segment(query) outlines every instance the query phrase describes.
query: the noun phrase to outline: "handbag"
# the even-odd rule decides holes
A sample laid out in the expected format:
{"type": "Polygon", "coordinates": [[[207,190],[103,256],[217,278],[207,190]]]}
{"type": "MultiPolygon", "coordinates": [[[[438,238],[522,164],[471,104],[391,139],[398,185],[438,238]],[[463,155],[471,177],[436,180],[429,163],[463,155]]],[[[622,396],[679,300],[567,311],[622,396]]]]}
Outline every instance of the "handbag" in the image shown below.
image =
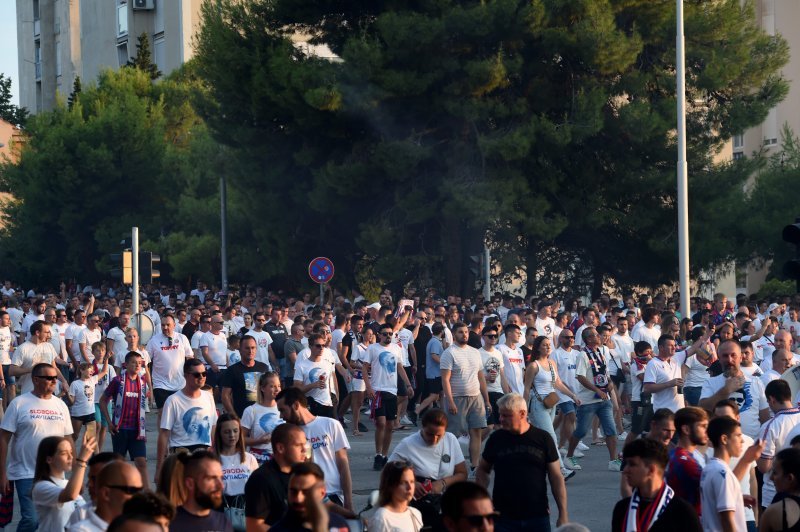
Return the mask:
{"type": "MultiPolygon", "coordinates": [[[[532,382],[532,387],[537,400],[541,402],[546,409],[553,408],[559,402],[560,398],[558,394],[554,391],[549,393],[548,395],[543,398],[541,397],[536,389],[534,381],[532,382]]],[[[554,384],[555,382],[555,376],[552,364],[548,361],[550,371],[554,384]]]]}
{"type": "Polygon", "coordinates": [[[224,514],[232,525],[233,529],[238,532],[243,532],[246,530],[245,505],[243,495],[236,495],[233,501],[233,504],[228,504],[228,497],[223,497],[224,501],[224,514]]]}
{"type": "Polygon", "coordinates": [[[617,371],[610,377],[613,383],[618,387],[624,383],[626,379],[624,371],[617,363],[615,358],[612,355],[611,360],[617,368],[617,371]]]}

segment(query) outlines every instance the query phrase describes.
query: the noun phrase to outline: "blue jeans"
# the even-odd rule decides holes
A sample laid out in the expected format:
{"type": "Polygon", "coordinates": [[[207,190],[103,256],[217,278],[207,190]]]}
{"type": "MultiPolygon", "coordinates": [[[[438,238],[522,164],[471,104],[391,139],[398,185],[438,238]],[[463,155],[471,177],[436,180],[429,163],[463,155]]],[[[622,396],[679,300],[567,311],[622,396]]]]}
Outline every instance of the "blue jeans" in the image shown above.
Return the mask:
{"type": "Polygon", "coordinates": [[[702,389],[702,387],[684,387],[684,396],[687,406],[698,406],[702,389]]]}
{"type": "Polygon", "coordinates": [[[593,417],[596,415],[599,419],[605,437],[611,437],[616,436],[616,429],[612,406],[610,400],[593,403],[580,405],[577,409],[577,413],[576,428],[572,436],[579,440],[585,436],[590,428],[593,417]]]}
{"type": "MultiPolygon", "coordinates": [[[[529,406],[529,420],[532,425],[549,433],[557,449],[558,447],[558,441],[554,429],[553,422],[555,415],[555,406],[547,410],[542,403],[532,393],[529,406]]],[[[562,462],[561,456],[559,453],[559,461],[562,462]]],[[[561,465],[563,466],[563,461],[561,465]]]]}
{"type": "Polygon", "coordinates": [[[529,531],[544,532],[550,532],[551,528],[549,516],[543,517],[537,517],[520,520],[513,520],[500,516],[495,519],[495,532],[525,532],[529,531]]]}
{"type": "Polygon", "coordinates": [[[32,497],[33,479],[21,479],[13,481],[19,503],[19,507],[21,518],[17,530],[19,532],[34,532],[38,527],[38,519],[32,497]]]}

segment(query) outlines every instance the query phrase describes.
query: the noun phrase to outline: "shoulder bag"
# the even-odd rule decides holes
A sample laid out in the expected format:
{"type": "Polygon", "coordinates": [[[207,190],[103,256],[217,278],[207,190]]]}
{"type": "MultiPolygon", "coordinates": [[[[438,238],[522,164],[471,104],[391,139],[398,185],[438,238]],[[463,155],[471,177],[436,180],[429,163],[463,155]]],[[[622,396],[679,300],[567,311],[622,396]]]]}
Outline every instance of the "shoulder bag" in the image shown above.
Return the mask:
{"type": "MultiPolygon", "coordinates": [[[[558,394],[555,391],[551,392],[546,396],[542,398],[536,389],[535,384],[535,376],[532,384],[532,388],[537,400],[541,402],[546,409],[550,409],[554,407],[559,402],[560,398],[558,394]]],[[[551,361],[548,361],[549,368],[554,386],[555,384],[555,376],[551,361]]]]}

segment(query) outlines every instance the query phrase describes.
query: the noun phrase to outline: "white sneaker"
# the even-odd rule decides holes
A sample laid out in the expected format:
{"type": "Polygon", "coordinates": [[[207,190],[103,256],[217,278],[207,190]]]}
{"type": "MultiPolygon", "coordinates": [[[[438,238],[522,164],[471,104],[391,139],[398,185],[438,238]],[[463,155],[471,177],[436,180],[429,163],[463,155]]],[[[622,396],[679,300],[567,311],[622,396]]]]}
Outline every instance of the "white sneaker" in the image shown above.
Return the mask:
{"type": "Polygon", "coordinates": [[[621,441],[623,441],[628,437],[628,433],[627,431],[623,431],[622,433],[617,436],[617,439],[621,441]]]}
{"type": "Polygon", "coordinates": [[[609,461],[608,466],[609,471],[613,471],[617,472],[621,471],[622,462],[618,459],[613,460],[609,461]]]}
{"type": "Polygon", "coordinates": [[[577,458],[581,458],[585,457],[585,454],[581,451],[576,448],[574,452],[573,453],[573,457],[577,458]]]}
{"type": "Polygon", "coordinates": [[[569,470],[574,471],[583,470],[577,459],[578,458],[572,457],[566,457],[564,460],[564,467],[569,470]]]}
{"type": "Polygon", "coordinates": [[[562,468],[561,471],[563,477],[565,482],[574,476],[576,473],[575,471],[564,468],[562,468]]]}
{"type": "Polygon", "coordinates": [[[563,457],[567,456],[568,451],[567,448],[562,447],[560,448],[559,449],[559,454],[563,457]]]}
{"type": "Polygon", "coordinates": [[[585,444],[581,441],[580,440],[577,446],[577,450],[583,451],[587,451],[591,448],[585,444]]]}
{"type": "Polygon", "coordinates": [[[415,424],[409,419],[407,415],[405,415],[401,417],[400,421],[401,425],[411,426],[415,424]]]}

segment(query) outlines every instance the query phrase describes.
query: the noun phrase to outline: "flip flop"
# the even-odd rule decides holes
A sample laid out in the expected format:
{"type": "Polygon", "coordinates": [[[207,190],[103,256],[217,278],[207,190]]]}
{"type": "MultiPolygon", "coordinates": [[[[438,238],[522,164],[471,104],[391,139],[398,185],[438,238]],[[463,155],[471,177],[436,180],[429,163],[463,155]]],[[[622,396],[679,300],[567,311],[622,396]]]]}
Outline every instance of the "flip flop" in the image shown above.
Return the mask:
{"type": "Polygon", "coordinates": [[[353,432],[352,430],[352,435],[356,437],[358,437],[362,436],[362,433],[360,431],[356,430],[354,430],[353,432]]]}

